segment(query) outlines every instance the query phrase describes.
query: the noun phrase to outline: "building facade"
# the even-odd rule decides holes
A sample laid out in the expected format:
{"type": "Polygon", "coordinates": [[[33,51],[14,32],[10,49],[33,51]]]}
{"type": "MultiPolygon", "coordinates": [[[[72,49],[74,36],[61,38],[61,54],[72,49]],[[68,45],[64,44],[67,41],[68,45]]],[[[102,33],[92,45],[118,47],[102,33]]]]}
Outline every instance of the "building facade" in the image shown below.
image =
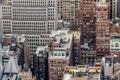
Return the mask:
{"type": "Polygon", "coordinates": [[[80,44],[79,46],[80,42],[80,35],[79,31],[73,31],[73,65],[79,65],[80,63],[80,55],[79,57],[80,53],[80,48],[79,50],[80,44]]]}
{"type": "Polygon", "coordinates": [[[58,19],[62,19],[66,22],[68,22],[72,25],[70,25],[72,30],[73,29],[78,29],[78,17],[77,13],[78,15],[79,4],[81,0],[58,0],[58,4],[57,2],[58,6],[58,9],[57,7],[58,13],[58,19]]]}
{"type": "Polygon", "coordinates": [[[80,43],[80,53],[81,51],[80,58],[82,60],[80,60],[82,64],[90,64],[94,63],[94,61],[96,54],[96,38],[95,40],[96,36],[96,30],[95,32],[96,27],[95,22],[96,24],[96,11],[95,7],[96,9],[96,4],[94,4],[100,0],[82,0],[80,3],[80,8],[78,12],[79,21],[78,22],[79,26],[81,30],[80,43]],[[85,55],[89,55],[90,52],[90,55],[89,57],[85,55]],[[94,57],[90,56],[92,55],[94,55],[94,57]],[[88,61],[92,61],[93,62],[88,62],[88,61]],[[91,54],[92,51],[93,54],[91,54]],[[85,56],[82,56],[83,55],[85,56]],[[88,60],[89,59],[91,60],[88,60]]]}
{"type": "Polygon", "coordinates": [[[48,46],[38,46],[35,54],[33,57],[33,74],[37,79],[38,80],[48,80],[48,46]]]}
{"type": "Polygon", "coordinates": [[[19,35],[5,34],[3,40],[1,48],[2,50],[2,54],[1,52],[2,56],[2,61],[3,67],[6,67],[6,63],[7,64],[10,57],[11,57],[12,55],[13,59],[14,57],[17,62],[19,66],[21,66],[22,69],[24,64],[29,64],[29,54],[28,49],[27,40],[25,36],[26,35],[19,35]]]}
{"type": "Polygon", "coordinates": [[[117,5],[118,1],[119,0],[110,0],[110,4],[111,8],[110,6],[111,10],[111,19],[113,19],[114,20],[117,16],[118,11],[117,13],[118,9],[117,11],[118,8],[118,3],[117,5]]]}
{"type": "Polygon", "coordinates": [[[98,79],[99,80],[103,80],[102,75],[102,71],[101,66],[93,66],[81,65],[77,65],[75,66],[67,66],[65,67],[63,80],[94,80],[98,79]]]}
{"type": "Polygon", "coordinates": [[[105,55],[109,55],[110,53],[110,42],[109,44],[110,37],[110,33],[109,29],[110,31],[111,22],[109,20],[109,5],[105,2],[99,2],[98,4],[97,2],[96,9],[96,45],[97,57],[104,56],[105,55]]]}
{"type": "Polygon", "coordinates": [[[14,33],[21,34],[19,33],[29,34],[33,34],[46,33],[57,29],[57,1],[55,0],[33,0],[35,1],[29,0],[23,0],[25,1],[19,0],[4,0],[1,5],[1,9],[2,9],[1,11],[3,32],[6,33],[14,33]]]}
{"type": "Polygon", "coordinates": [[[54,37],[54,39],[53,44],[52,42],[50,48],[51,52],[49,53],[48,62],[48,76],[49,76],[48,80],[54,80],[52,79],[57,80],[62,80],[63,76],[64,67],[68,65],[72,65],[73,61],[72,48],[72,36],[73,38],[72,34],[68,33],[68,31],[66,30],[61,30],[59,31],[55,32],[57,33],[53,33],[53,35],[50,35],[54,37]]]}
{"type": "Polygon", "coordinates": [[[119,3],[120,5],[120,0],[118,0],[117,3],[117,15],[120,19],[120,6],[119,3]]]}
{"type": "Polygon", "coordinates": [[[36,78],[32,76],[32,73],[29,68],[24,67],[24,69],[18,73],[19,78],[17,79],[26,80],[38,80],[36,78]]]}
{"type": "Polygon", "coordinates": [[[120,54],[119,46],[120,32],[120,26],[119,28],[120,24],[119,26],[119,21],[119,20],[115,22],[117,23],[113,23],[113,24],[110,28],[110,53],[112,54],[116,54],[117,56],[117,58],[120,62],[120,56],[119,52],[120,54]]]}
{"type": "Polygon", "coordinates": [[[111,38],[110,41],[110,53],[112,54],[113,53],[119,55],[120,51],[120,38],[111,38]]]}
{"type": "Polygon", "coordinates": [[[57,30],[57,0],[23,0],[3,0],[1,3],[1,25],[3,29],[3,32],[4,34],[8,33],[19,34],[27,34],[28,42],[30,56],[29,57],[31,61],[30,60],[31,65],[33,61],[33,54],[34,54],[36,50],[38,45],[41,45],[48,44],[50,40],[49,41],[48,32],[49,34],[52,30],[53,31],[57,30]]]}
{"type": "MultiPolygon", "coordinates": [[[[2,40],[3,30],[1,22],[0,20],[0,42],[1,44],[2,40]]],[[[1,21],[2,17],[0,13],[0,19],[1,21]]],[[[0,7],[0,11],[1,13],[1,8],[0,7]]]]}
{"type": "Polygon", "coordinates": [[[79,19],[78,23],[81,30],[80,43],[80,50],[81,54],[80,55],[81,59],[80,57],[81,64],[93,64],[96,60],[96,56],[102,56],[110,54],[109,41],[110,37],[110,33],[109,31],[111,24],[110,19],[109,21],[110,3],[109,5],[110,1],[108,0],[82,0],[80,3],[80,8],[78,13],[79,19]],[[92,57],[90,56],[93,55],[92,57]]]}
{"type": "MultiPolygon", "coordinates": [[[[42,34],[36,35],[32,34],[34,35],[31,34],[29,35],[27,35],[28,42],[29,50],[29,57],[31,61],[32,62],[33,61],[33,56],[36,51],[38,46],[45,45],[49,45],[51,41],[52,43],[53,39],[54,38],[50,37],[50,34],[42,34]]],[[[32,63],[31,62],[31,67],[32,65],[34,63],[32,63]]]]}

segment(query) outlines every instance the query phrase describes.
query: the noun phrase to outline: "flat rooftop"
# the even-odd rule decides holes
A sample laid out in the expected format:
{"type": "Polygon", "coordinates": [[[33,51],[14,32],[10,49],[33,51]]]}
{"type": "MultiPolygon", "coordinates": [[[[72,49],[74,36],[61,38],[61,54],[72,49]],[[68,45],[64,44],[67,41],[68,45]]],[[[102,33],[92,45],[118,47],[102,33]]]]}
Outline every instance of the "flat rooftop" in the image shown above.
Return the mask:
{"type": "Polygon", "coordinates": [[[71,53],[69,52],[72,50],[68,50],[71,48],[72,40],[73,35],[70,33],[68,33],[67,29],[65,30],[59,30],[55,33],[57,34],[53,34],[52,32],[52,37],[56,38],[55,39],[55,42],[54,40],[53,45],[58,45],[54,47],[53,54],[51,54],[49,55],[49,59],[54,59],[52,58],[56,59],[54,58],[60,58],[69,59],[71,53]]]}
{"type": "Polygon", "coordinates": [[[24,43],[26,39],[25,35],[16,35],[10,34],[6,34],[4,35],[3,36],[3,42],[0,47],[1,47],[1,50],[3,54],[2,55],[7,58],[7,57],[12,56],[16,56],[22,52],[23,46],[21,45],[24,45],[20,43],[24,43]]]}
{"type": "Polygon", "coordinates": [[[14,56],[18,56],[22,51],[21,48],[22,50],[22,46],[20,45],[18,46],[14,44],[13,44],[6,46],[7,45],[3,45],[1,49],[4,57],[14,56]]]}
{"type": "Polygon", "coordinates": [[[21,43],[25,42],[26,38],[26,35],[24,34],[4,34],[3,37],[3,42],[4,42],[6,38],[13,39],[11,40],[16,40],[12,42],[15,42],[13,43],[18,42],[23,42],[21,43]]]}
{"type": "Polygon", "coordinates": [[[36,52],[34,53],[38,56],[42,56],[47,49],[48,51],[48,45],[44,46],[38,46],[36,52]]]}

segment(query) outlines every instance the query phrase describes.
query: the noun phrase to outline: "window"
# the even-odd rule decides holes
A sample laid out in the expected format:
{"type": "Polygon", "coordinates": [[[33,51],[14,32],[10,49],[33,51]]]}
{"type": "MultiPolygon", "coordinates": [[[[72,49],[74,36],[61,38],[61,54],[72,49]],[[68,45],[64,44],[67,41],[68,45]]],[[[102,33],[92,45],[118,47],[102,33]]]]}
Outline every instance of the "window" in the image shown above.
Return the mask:
{"type": "Polygon", "coordinates": [[[119,47],[119,43],[115,43],[115,47],[119,47]]]}
{"type": "Polygon", "coordinates": [[[65,56],[63,52],[62,55],[63,56],[65,56]]]}
{"type": "Polygon", "coordinates": [[[56,52],[54,55],[55,56],[57,56],[56,52]]]}
{"type": "Polygon", "coordinates": [[[113,47],[113,45],[110,46],[113,47]]]}

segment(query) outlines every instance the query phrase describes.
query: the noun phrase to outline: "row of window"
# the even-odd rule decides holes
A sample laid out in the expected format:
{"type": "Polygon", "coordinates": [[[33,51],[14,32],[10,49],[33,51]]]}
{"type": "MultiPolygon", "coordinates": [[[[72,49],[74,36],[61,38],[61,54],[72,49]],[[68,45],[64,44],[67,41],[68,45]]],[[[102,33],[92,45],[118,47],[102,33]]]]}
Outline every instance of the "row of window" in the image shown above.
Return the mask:
{"type": "Polygon", "coordinates": [[[31,38],[35,39],[36,38],[49,38],[49,35],[40,35],[38,36],[27,36],[29,40],[30,37],[31,38]]]}
{"type": "Polygon", "coordinates": [[[41,34],[39,33],[44,34],[46,33],[46,32],[42,30],[40,31],[27,30],[22,31],[24,30],[13,30],[12,32],[15,34],[19,34],[17,33],[22,34],[41,34]]]}

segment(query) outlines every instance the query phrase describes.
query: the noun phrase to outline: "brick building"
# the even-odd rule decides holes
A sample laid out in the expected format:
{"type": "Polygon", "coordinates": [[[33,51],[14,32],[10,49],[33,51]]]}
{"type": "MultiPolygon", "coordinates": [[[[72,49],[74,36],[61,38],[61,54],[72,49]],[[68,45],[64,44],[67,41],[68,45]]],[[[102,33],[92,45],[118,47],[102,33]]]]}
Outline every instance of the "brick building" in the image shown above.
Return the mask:
{"type": "Polygon", "coordinates": [[[103,1],[102,3],[102,1],[96,4],[96,51],[97,55],[96,53],[97,57],[101,57],[105,55],[109,55],[110,53],[110,42],[109,44],[110,37],[110,33],[109,28],[110,30],[111,22],[109,20],[109,5],[105,2],[103,1]]]}
{"type": "Polygon", "coordinates": [[[73,59],[72,50],[72,44],[73,40],[72,42],[73,35],[70,33],[68,33],[68,30],[60,30],[56,32],[52,35],[50,35],[54,37],[54,42],[51,43],[51,52],[49,53],[48,62],[48,78],[49,76],[48,80],[62,80],[63,76],[63,74],[65,66],[67,66],[72,65],[73,61],[72,63],[73,59]]]}
{"type": "Polygon", "coordinates": [[[81,58],[80,63],[83,64],[94,64],[95,60],[96,60],[96,56],[103,56],[107,54],[107,55],[110,53],[109,38],[110,40],[109,35],[110,37],[109,31],[111,24],[111,22],[109,20],[110,14],[109,16],[110,8],[110,1],[108,0],[82,0],[80,3],[80,10],[78,12],[79,19],[78,23],[81,30],[80,43],[80,60],[81,58]]]}
{"type": "Polygon", "coordinates": [[[89,64],[87,63],[91,64],[94,63],[94,60],[96,56],[95,53],[96,55],[96,42],[95,44],[96,40],[95,42],[96,36],[96,32],[95,30],[96,26],[95,28],[96,24],[95,26],[96,20],[96,8],[95,10],[96,4],[94,4],[100,0],[82,0],[80,3],[80,10],[78,12],[79,21],[78,22],[80,23],[78,23],[81,30],[80,43],[80,48],[81,46],[80,50],[81,54],[80,56],[81,58],[80,63],[83,64],[89,64]],[[90,56],[85,56],[88,55],[90,56]],[[91,53],[92,51],[92,55],[91,53]],[[91,62],[88,62],[89,61],[91,62]]]}

